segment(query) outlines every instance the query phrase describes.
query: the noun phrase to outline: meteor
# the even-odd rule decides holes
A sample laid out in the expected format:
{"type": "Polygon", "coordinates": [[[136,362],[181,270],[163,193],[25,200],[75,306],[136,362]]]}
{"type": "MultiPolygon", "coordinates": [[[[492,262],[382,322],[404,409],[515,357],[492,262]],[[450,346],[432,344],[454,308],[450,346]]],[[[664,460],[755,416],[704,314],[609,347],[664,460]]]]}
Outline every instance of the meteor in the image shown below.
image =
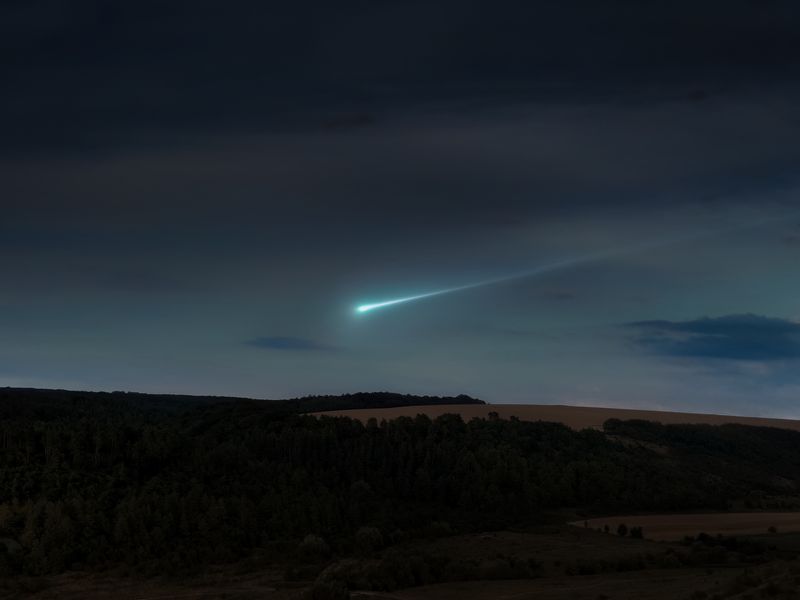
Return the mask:
{"type": "Polygon", "coordinates": [[[360,305],[355,308],[357,313],[365,313],[380,308],[456,292],[532,276],[578,264],[595,260],[599,260],[609,254],[607,253],[593,255],[565,260],[541,266],[525,271],[455,287],[438,290],[412,296],[393,299],[380,302],[360,305]]]}
{"type": "Polygon", "coordinates": [[[455,291],[454,288],[426,293],[414,296],[396,299],[377,303],[360,305],[356,308],[357,312],[361,313],[388,306],[420,299],[455,291]]]}
{"type": "Polygon", "coordinates": [[[356,306],[355,311],[358,315],[378,309],[447,294],[539,275],[572,267],[601,261],[611,258],[629,255],[662,247],[714,237],[744,230],[753,229],[776,222],[785,221],[786,217],[765,219],[747,224],[710,232],[700,232],[672,238],[652,241],[620,248],[610,249],[591,254],[566,259],[551,263],[538,266],[527,270],[464,285],[378,302],[363,304],[356,306]]]}

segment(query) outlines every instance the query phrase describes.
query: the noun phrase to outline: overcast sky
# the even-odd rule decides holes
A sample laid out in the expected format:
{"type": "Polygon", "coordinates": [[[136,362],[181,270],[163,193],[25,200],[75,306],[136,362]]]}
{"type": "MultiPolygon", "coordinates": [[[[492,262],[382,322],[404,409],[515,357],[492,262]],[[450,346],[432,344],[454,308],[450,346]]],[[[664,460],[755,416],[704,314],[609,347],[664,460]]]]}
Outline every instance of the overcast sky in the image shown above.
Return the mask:
{"type": "Polygon", "coordinates": [[[465,393],[493,402],[566,403],[800,417],[800,6],[789,0],[664,1],[372,2],[190,2],[23,0],[0,5],[0,271],[0,385],[281,397],[372,390],[449,395],[465,393]],[[620,250],[575,267],[358,314],[354,306],[492,279],[554,262],[620,250]]]}

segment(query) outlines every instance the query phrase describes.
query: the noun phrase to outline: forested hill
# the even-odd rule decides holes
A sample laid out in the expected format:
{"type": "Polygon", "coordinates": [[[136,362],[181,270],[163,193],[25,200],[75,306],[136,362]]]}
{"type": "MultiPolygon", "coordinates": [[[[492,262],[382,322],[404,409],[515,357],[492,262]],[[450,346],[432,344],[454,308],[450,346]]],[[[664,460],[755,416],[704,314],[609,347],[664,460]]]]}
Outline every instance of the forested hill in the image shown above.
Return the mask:
{"type": "Polygon", "coordinates": [[[310,396],[285,400],[260,400],[236,397],[151,394],[128,392],[95,392],[6,387],[0,389],[0,418],[27,416],[45,420],[50,420],[78,414],[88,414],[98,411],[137,411],[170,413],[218,405],[236,405],[243,406],[254,404],[259,410],[289,413],[297,413],[336,410],[382,408],[416,405],[451,404],[485,404],[481,401],[465,395],[453,397],[422,396],[383,392],[374,392],[333,395],[310,396]]]}
{"type": "MultiPolygon", "coordinates": [[[[644,422],[610,422],[607,431],[574,431],[562,424],[498,419],[463,421],[459,415],[405,417],[380,423],[294,413],[262,401],[201,402],[184,410],[144,410],[135,402],[113,402],[114,394],[98,403],[79,395],[58,414],[58,395],[30,391],[17,396],[7,390],[0,400],[5,412],[0,422],[0,573],[43,573],[136,564],[160,572],[244,559],[270,550],[283,561],[306,535],[320,536],[337,556],[352,552],[358,532],[367,528],[387,545],[414,537],[520,526],[541,521],[554,511],[589,514],[643,511],[796,507],[800,500],[800,432],[742,426],[655,425],[644,422]],[[23,407],[40,393],[37,409],[14,413],[9,406],[23,407]]],[[[375,401],[374,394],[300,399],[285,404],[299,413],[338,403],[375,401]]],[[[401,401],[403,396],[384,395],[383,402],[401,401]]]]}

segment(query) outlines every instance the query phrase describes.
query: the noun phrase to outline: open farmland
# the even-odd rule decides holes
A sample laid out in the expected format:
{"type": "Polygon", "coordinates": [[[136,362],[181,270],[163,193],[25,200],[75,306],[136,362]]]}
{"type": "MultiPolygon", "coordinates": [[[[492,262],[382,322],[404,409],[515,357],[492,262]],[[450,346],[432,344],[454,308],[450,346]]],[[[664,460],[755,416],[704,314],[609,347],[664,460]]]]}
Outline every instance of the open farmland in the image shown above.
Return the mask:
{"type": "Polygon", "coordinates": [[[435,418],[444,414],[460,414],[465,421],[474,418],[488,418],[492,412],[504,420],[514,417],[524,421],[537,421],[560,422],[575,430],[590,428],[602,429],[604,422],[609,419],[631,420],[638,419],[659,422],[665,424],[701,424],[718,425],[730,423],[763,427],[773,427],[800,431],[800,421],[796,420],[722,415],[597,407],[584,407],[559,405],[503,404],[485,405],[471,404],[466,405],[406,406],[387,408],[343,410],[320,412],[314,414],[334,416],[345,416],[365,422],[370,419],[389,420],[402,416],[413,417],[420,414],[435,418]]]}
{"type": "Polygon", "coordinates": [[[514,580],[447,583],[404,590],[387,595],[366,595],[363,599],[428,600],[594,600],[602,599],[625,600],[672,600],[704,596],[691,595],[708,591],[713,593],[726,587],[735,579],[739,572],[735,569],[712,571],[701,569],[682,569],[678,570],[646,570],[635,572],[580,576],[549,577],[536,580],[514,580]]]}
{"type": "Polygon", "coordinates": [[[767,534],[773,527],[775,532],[800,532],[800,513],[752,512],[748,513],[682,514],[643,515],[624,515],[590,519],[586,521],[578,521],[570,524],[581,527],[587,524],[590,529],[604,529],[607,525],[610,531],[615,532],[620,524],[642,527],[646,538],[663,541],[674,541],[704,533],[711,535],[721,534],[727,536],[767,534]]]}
{"type": "Polygon", "coordinates": [[[253,600],[257,599],[284,600],[295,600],[298,596],[297,585],[288,584],[282,580],[281,574],[269,569],[244,572],[234,566],[209,568],[205,573],[187,577],[144,577],[140,574],[133,574],[70,572],[44,577],[30,577],[4,582],[0,578],[0,599],[27,598],[38,600],[98,600],[110,598],[117,600],[186,600],[191,599],[214,600],[253,600]]]}

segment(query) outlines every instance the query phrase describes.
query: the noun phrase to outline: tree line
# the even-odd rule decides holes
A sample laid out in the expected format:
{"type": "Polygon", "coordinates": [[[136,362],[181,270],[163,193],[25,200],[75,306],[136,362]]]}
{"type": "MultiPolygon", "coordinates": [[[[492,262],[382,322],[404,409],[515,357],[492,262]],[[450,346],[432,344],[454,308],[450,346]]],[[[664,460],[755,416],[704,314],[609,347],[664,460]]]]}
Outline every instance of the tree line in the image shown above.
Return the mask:
{"type": "Polygon", "coordinates": [[[800,433],[756,428],[664,426],[660,429],[643,422],[609,422],[608,431],[574,431],[560,424],[497,419],[464,421],[458,416],[401,418],[387,422],[360,422],[346,418],[316,417],[253,402],[204,403],[170,411],[144,410],[132,403],[92,402],[84,398],[79,409],[41,414],[34,410],[0,419],[0,572],[37,574],[129,564],[167,573],[271,552],[285,560],[301,540],[320,538],[334,555],[356,555],[369,536],[387,546],[409,538],[515,526],[546,521],[549,511],[569,507],[589,515],[612,512],[724,509],[735,499],[756,492],[764,497],[796,497],[800,471],[800,433]],[[742,468],[721,468],[734,454],[742,468]]]}

